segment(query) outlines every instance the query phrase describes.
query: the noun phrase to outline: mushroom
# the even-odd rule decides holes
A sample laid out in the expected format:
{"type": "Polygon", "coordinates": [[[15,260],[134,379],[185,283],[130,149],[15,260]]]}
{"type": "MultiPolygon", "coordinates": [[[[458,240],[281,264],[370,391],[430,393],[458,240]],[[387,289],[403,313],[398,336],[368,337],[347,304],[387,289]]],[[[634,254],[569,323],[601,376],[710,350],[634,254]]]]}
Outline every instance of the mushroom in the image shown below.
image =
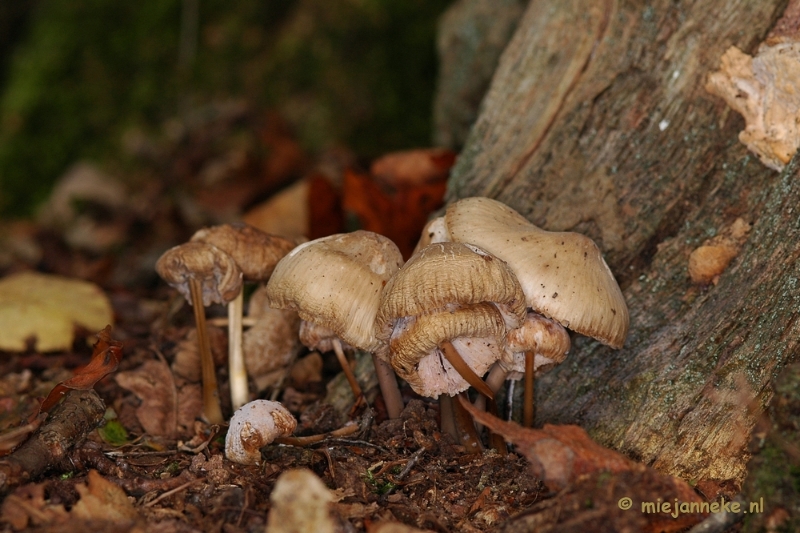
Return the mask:
{"type": "MultiPolygon", "coordinates": [[[[531,310],[556,321],[566,328],[593,338],[613,348],[622,348],[629,326],[629,315],[624,298],[619,287],[596,244],[586,236],[571,232],[549,232],[536,227],[514,210],[498,201],[481,197],[461,199],[448,207],[445,217],[447,229],[453,241],[471,243],[484,249],[506,262],[519,280],[528,306],[531,310]]],[[[535,353],[526,351],[527,368],[535,368],[535,353]]],[[[533,404],[532,387],[525,397],[526,406],[533,404]]],[[[530,406],[525,424],[532,425],[533,410],[530,406]]],[[[534,380],[531,376],[526,378],[530,383],[534,380]]]]}
{"type": "Polygon", "coordinates": [[[413,251],[412,255],[416,253],[423,248],[431,244],[443,242],[448,242],[452,240],[449,235],[445,222],[445,218],[441,216],[430,220],[424,227],[419,240],[413,251]]]}
{"type": "Polygon", "coordinates": [[[389,353],[384,353],[398,374],[420,395],[439,398],[442,411],[442,428],[449,429],[444,412],[448,405],[446,398],[466,390],[470,385],[489,398],[493,398],[493,392],[480,377],[504,354],[506,330],[519,327],[525,315],[524,295],[518,281],[506,264],[487,252],[469,244],[447,242],[429,245],[414,255],[386,285],[376,320],[376,335],[387,343],[389,353]]]}
{"type": "Polygon", "coordinates": [[[258,465],[261,461],[261,454],[260,449],[280,437],[287,437],[291,435],[297,426],[297,420],[281,403],[267,400],[255,400],[239,408],[234,414],[230,421],[225,443],[225,452],[226,458],[239,464],[258,465]]]}
{"type": "Polygon", "coordinates": [[[386,237],[368,231],[357,231],[346,234],[337,234],[305,243],[292,250],[277,266],[267,286],[267,294],[271,307],[295,309],[304,321],[323,327],[331,332],[328,348],[333,348],[350,383],[357,401],[362,397],[360,388],[353,375],[342,348],[342,341],[350,346],[371,352],[382,393],[391,419],[399,417],[403,407],[395,376],[390,366],[375,356],[382,343],[375,337],[374,324],[382,288],[402,263],[402,256],[394,243],[386,237]]]}
{"type": "Polygon", "coordinates": [[[155,267],[158,274],[170,285],[177,289],[193,307],[196,324],[201,362],[203,401],[203,415],[209,423],[218,424],[223,422],[218,393],[215,370],[208,337],[204,307],[214,303],[228,303],[240,293],[242,288],[242,273],[231,256],[212,245],[199,242],[190,242],[169,249],[158,260],[155,267]]]}
{"type": "Polygon", "coordinates": [[[300,319],[295,310],[285,309],[276,309],[269,307],[266,295],[266,286],[262,285],[257,288],[249,298],[248,309],[248,318],[253,319],[253,324],[243,335],[243,350],[246,369],[259,392],[283,381],[290,367],[302,350],[302,346],[298,336],[300,319]]]}
{"type": "MultiPolygon", "coordinates": [[[[230,255],[242,271],[244,281],[257,282],[264,282],[268,280],[279,260],[296,246],[294,242],[285,238],[265,233],[251,226],[243,224],[226,224],[198,230],[191,238],[191,242],[203,242],[215,246],[230,255]]],[[[236,298],[228,303],[229,358],[229,374],[232,405],[234,410],[245,404],[249,399],[247,375],[242,348],[243,291],[236,298]]]]}

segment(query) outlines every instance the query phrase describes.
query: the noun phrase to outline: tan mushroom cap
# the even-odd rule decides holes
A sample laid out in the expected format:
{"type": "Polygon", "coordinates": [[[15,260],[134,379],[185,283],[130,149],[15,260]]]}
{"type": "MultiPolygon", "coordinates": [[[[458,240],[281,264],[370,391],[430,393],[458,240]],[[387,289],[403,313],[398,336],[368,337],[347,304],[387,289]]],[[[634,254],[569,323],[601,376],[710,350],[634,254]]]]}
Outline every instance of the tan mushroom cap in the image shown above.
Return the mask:
{"type": "Polygon", "coordinates": [[[232,257],[213,245],[199,242],[189,242],[174,247],[166,251],[158,260],[155,267],[158,274],[170,285],[177,289],[188,301],[192,303],[189,281],[192,277],[201,283],[203,306],[208,306],[212,303],[226,304],[235,298],[242,289],[242,273],[232,257]]]}
{"type": "Polygon", "coordinates": [[[446,220],[448,230],[453,240],[475,244],[506,261],[518,278],[530,307],[541,314],[556,320],[569,329],[594,338],[614,348],[622,347],[629,328],[629,313],[621,291],[596,244],[586,236],[571,232],[548,232],[534,226],[510,207],[489,198],[475,197],[457,201],[447,209],[446,220]]]}
{"type": "Polygon", "coordinates": [[[510,268],[501,260],[487,252],[469,244],[446,242],[429,245],[413,256],[409,260],[387,284],[383,291],[382,300],[376,319],[376,334],[380,340],[386,340],[391,336],[395,321],[403,317],[418,316],[453,305],[466,305],[488,302],[494,302],[502,314],[508,328],[517,328],[524,318],[526,307],[524,295],[519,283],[510,268]]]}
{"type": "Polygon", "coordinates": [[[430,220],[423,228],[419,241],[413,251],[412,255],[431,244],[451,241],[445,222],[445,218],[442,216],[430,220]]]}
{"type": "Polygon", "coordinates": [[[278,236],[269,234],[251,226],[239,223],[240,224],[225,224],[202,229],[197,231],[192,237],[190,242],[198,241],[213,245],[230,255],[242,271],[245,280],[254,281],[265,281],[269,278],[278,262],[297,245],[294,241],[278,236]]]}
{"type": "Polygon", "coordinates": [[[467,389],[470,385],[452,366],[444,357],[439,347],[445,341],[451,342],[464,360],[477,375],[483,375],[495,361],[503,355],[506,326],[502,315],[492,303],[484,302],[472,305],[440,310],[414,317],[407,317],[397,322],[390,342],[391,364],[399,376],[408,382],[418,394],[428,397],[437,397],[441,394],[453,395],[467,389]]]}
{"type": "Polygon", "coordinates": [[[298,335],[301,321],[295,310],[273,309],[267,305],[266,287],[262,285],[250,296],[248,316],[255,319],[255,324],[243,333],[243,346],[244,361],[248,374],[257,385],[258,390],[263,390],[269,386],[279,383],[288,372],[289,368],[299,354],[302,348],[298,335]]]}
{"type": "Polygon", "coordinates": [[[322,325],[334,332],[345,342],[360,349],[375,351],[380,345],[374,334],[374,321],[383,287],[402,264],[402,256],[396,245],[386,237],[367,231],[358,231],[350,233],[333,235],[302,244],[293,250],[279,262],[267,286],[267,293],[271,307],[296,309],[302,319],[322,325]]]}
{"type": "Polygon", "coordinates": [[[569,334],[558,322],[547,318],[533,311],[529,311],[524,322],[519,328],[509,331],[506,336],[506,356],[499,363],[501,367],[509,373],[506,379],[520,379],[525,371],[525,352],[532,352],[534,356],[534,371],[538,372],[548,370],[564,361],[571,345],[569,334]]]}

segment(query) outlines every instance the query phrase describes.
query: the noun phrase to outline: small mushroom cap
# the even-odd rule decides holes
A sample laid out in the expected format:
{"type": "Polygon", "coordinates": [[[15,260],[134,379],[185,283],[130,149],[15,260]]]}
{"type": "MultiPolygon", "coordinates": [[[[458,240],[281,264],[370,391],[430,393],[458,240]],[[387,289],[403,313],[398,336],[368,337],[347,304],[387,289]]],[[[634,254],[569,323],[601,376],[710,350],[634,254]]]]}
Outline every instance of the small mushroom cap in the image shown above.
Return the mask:
{"type": "Polygon", "coordinates": [[[236,411],[230,421],[226,440],[225,449],[226,459],[242,464],[259,464],[261,460],[260,449],[279,437],[290,436],[297,426],[297,421],[289,411],[278,402],[263,400],[256,400],[244,405],[236,411]]]}
{"type": "Polygon", "coordinates": [[[369,351],[375,351],[380,345],[374,334],[374,321],[383,287],[402,264],[402,256],[396,245],[386,237],[367,231],[357,231],[351,233],[333,235],[302,244],[293,250],[279,262],[267,286],[268,297],[271,307],[296,309],[301,318],[321,325],[333,331],[342,340],[352,346],[369,351]]]}
{"type": "Polygon", "coordinates": [[[391,364],[399,376],[408,382],[418,394],[428,397],[437,397],[441,394],[453,395],[467,389],[469,385],[444,357],[439,347],[445,341],[451,342],[464,360],[477,375],[483,375],[493,363],[503,355],[506,326],[502,315],[493,303],[484,302],[466,306],[455,306],[414,317],[407,317],[397,322],[390,342],[391,364]]]}
{"type": "Polygon", "coordinates": [[[431,244],[451,241],[446,225],[444,216],[440,217],[437,217],[429,221],[422,230],[420,238],[412,254],[412,255],[431,244]]]}
{"type": "Polygon", "coordinates": [[[520,379],[525,370],[525,352],[532,352],[534,356],[534,371],[546,371],[564,361],[571,345],[569,334],[558,322],[547,318],[533,311],[529,311],[523,324],[518,328],[508,331],[506,338],[506,356],[499,363],[503,369],[510,373],[507,379],[520,379]]]}
{"type": "Polygon", "coordinates": [[[170,285],[178,290],[188,301],[192,303],[189,281],[192,277],[201,283],[203,306],[208,306],[212,303],[218,303],[225,304],[233,300],[239,293],[242,287],[242,274],[232,257],[213,245],[199,242],[189,242],[174,247],[166,251],[158,260],[155,267],[157,273],[170,285]]]}
{"type": "Polygon", "coordinates": [[[278,262],[297,245],[294,241],[278,236],[269,234],[251,226],[239,223],[240,224],[225,224],[202,229],[196,232],[192,237],[190,242],[198,241],[213,245],[230,255],[242,271],[244,279],[250,281],[265,281],[269,278],[278,262]]]}
{"type": "Polygon", "coordinates": [[[429,245],[413,256],[385,286],[376,320],[376,334],[379,339],[386,340],[391,336],[395,321],[403,317],[418,316],[453,305],[467,305],[485,302],[494,302],[502,314],[508,328],[518,327],[524,318],[526,307],[524,295],[519,283],[511,270],[505,263],[489,253],[469,244],[447,242],[429,245]]]}
{"type": "MultiPolygon", "coordinates": [[[[334,349],[333,342],[340,337],[332,330],[319,324],[303,320],[301,320],[299,330],[299,341],[305,346],[311,350],[315,350],[323,353],[333,351],[334,349]]],[[[348,350],[353,348],[346,343],[342,341],[341,344],[343,350],[348,350]]]]}
{"type": "Polygon", "coordinates": [[[481,197],[460,200],[449,207],[445,216],[448,230],[454,241],[473,243],[506,261],[518,278],[526,297],[528,306],[540,313],[556,320],[569,329],[594,338],[614,348],[622,347],[629,328],[629,314],[624,298],[619,287],[596,244],[586,236],[571,232],[548,232],[536,227],[511,208],[495,200],[481,197]]]}

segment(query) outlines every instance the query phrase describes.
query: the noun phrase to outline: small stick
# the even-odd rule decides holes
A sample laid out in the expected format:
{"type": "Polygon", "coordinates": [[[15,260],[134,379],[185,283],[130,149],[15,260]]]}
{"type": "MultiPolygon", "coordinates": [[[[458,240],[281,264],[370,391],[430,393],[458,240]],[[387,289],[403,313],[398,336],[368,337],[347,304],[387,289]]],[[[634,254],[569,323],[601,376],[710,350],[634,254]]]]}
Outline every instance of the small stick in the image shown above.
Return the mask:
{"type": "Polygon", "coordinates": [[[219,399],[215,369],[208,336],[205,318],[205,311],[202,301],[202,295],[200,281],[190,277],[189,284],[197,330],[198,343],[201,359],[202,393],[203,401],[203,415],[207,422],[214,424],[220,424],[224,421],[221,410],[219,399]]]}
{"type": "Polygon", "coordinates": [[[156,498],[144,504],[144,507],[150,507],[158,503],[164,499],[184,490],[192,485],[197,483],[201,481],[206,481],[202,478],[198,478],[187,482],[173,489],[167,491],[163,493],[156,498]]]}
{"type": "Polygon", "coordinates": [[[347,424],[341,428],[324,434],[296,437],[282,437],[276,438],[273,442],[280,444],[302,447],[317,443],[329,438],[338,438],[354,434],[360,430],[359,424],[347,424]]]}

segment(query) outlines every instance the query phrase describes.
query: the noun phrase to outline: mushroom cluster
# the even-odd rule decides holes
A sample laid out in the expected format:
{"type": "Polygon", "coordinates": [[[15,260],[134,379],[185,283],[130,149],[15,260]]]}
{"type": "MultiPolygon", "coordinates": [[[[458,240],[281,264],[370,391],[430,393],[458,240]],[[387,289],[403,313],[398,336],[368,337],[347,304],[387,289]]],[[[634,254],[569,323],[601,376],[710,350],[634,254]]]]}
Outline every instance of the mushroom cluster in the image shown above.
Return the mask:
{"type": "MultiPolygon", "coordinates": [[[[386,237],[367,231],[333,235],[295,246],[292,241],[262,234],[249,227],[224,226],[199,231],[190,242],[166,252],[156,270],[194,305],[200,334],[203,305],[240,300],[242,280],[267,281],[259,296],[271,309],[295,311],[301,320],[295,337],[310,349],[335,352],[352,388],[356,407],[365,401],[346,354],[355,348],[371,353],[389,417],[399,418],[403,405],[396,377],[403,378],[418,395],[440,399],[442,426],[463,443],[478,447],[474,424],[463,427],[464,413],[458,413],[460,403],[450,399],[472,387],[480,394],[477,403],[490,401],[505,381],[525,378],[524,424],[533,425],[533,374],[561,363],[571,347],[568,330],[592,337],[613,348],[622,347],[629,327],[629,315],[621,291],[593,240],[572,232],[549,232],[536,227],[508,206],[487,198],[467,198],[449,205],[445,215],[429,222],[412,257],[404,264],[398,247],[386,237]]],[[[241,351],[241,303],[230,312],[231,386],[235,409],[249,399],[241,351]]],[[[209,420],[217,419],[212,411],[204,411],[209,420]]],[[[215,384],[204,397],[213,399],[215,384]]],[[[208,371],[204,354],[204,384],[208,371]]]]}

